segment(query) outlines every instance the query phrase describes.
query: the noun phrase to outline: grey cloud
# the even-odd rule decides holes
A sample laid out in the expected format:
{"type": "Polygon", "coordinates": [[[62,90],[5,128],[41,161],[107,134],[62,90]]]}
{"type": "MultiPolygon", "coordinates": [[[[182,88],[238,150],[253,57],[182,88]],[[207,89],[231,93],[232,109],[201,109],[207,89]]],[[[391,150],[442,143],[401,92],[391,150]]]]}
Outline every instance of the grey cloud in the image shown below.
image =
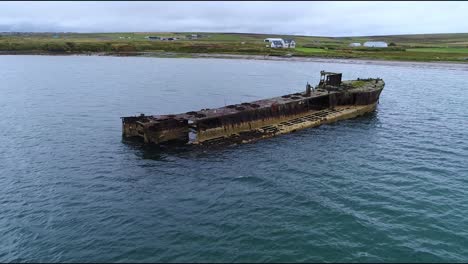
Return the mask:
{"type": "Polygon", "coordinates": [[[121,32],[184,31],[268,33],[310,35],[333,36],[400,34],[422,33],[468,32],[468,24],[465,17],[468,12],[468,2],[308,2],[187,2],[0,2],[0,31],[62,31],[85,32],[121,32]]]}

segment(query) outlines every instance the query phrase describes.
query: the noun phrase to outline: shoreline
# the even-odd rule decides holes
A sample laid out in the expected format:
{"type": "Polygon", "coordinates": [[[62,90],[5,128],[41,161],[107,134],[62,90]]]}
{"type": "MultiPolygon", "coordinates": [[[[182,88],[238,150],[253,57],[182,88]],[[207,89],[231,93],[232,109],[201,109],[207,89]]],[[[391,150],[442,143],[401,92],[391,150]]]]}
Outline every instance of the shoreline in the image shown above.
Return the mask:
{"type": "Polygon", "coordinates": [[[273,56],[251,55],[225,54],[195,54],[195,58],[209,58],[232,59],[260,60],[286,61],[299,62],[311,62],[332,63],[355,64],[381,65],[394,66],[413,66],[417,65],[440,66],[460,66],[468,68],[468,63],[461,62],[443,61],[430,61],[426,62],[416,61],[408,61],[386,60],[373,59],[361,58],[340,58],[318,57],[287,57],[273,56]]]}
{"type": "Polygon", "coordinates": [[[440,61],[415,61],[387,60],[363,58],[344,58],[322,57],[317,56],[311,57],[278,56],[260,55],[234,54],[204,53],[187,53],[165,52],[138,52],[126,53],[100,52],[78,53],[63,53],[41,52],[22,52],[0,51],[0,56],[5,55],[25,55],[48,56],[99,56],[122,57],[143,57],[166,58],[202,58],[225,59],[261,60],[296,62],[311,62],[332,63],[355,64],[380,65],[393,66],[425,66],[444,66],[448,67],[455,66],[461,66],[468,69],[468,62],[440,61]]]}

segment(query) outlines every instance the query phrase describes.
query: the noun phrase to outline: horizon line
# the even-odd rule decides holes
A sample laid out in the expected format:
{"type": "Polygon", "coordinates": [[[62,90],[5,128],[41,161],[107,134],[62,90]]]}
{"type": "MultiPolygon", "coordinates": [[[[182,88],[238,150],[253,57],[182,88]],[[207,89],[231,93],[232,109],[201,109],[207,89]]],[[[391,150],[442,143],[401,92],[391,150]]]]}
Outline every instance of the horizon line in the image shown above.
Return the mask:
{"type": "Polygon", "coordinates": [[[98,32],[85,32],[63,31],[9,31],[2,31],[1,33],[30,33],[34,34],[55,33],[78,34],[104,34],[127,33],[198,33],[221,34],[242,34],[265,35],[282,35],[302,37],[309,37],[332,38],[338,38],[355,37],[353,38],[362,37],[378,37],[399,36],[422,35],[436,35],[459,34],[468,34],[468,32],[461,32],[439,33],[417,33],[397,34],[375,35],[358,35],[336,36],[329,36],[309,35],[293,34],[271,33],[262,33],[240,32],[219,32],[197,31],[120,31],[98,32]]]}

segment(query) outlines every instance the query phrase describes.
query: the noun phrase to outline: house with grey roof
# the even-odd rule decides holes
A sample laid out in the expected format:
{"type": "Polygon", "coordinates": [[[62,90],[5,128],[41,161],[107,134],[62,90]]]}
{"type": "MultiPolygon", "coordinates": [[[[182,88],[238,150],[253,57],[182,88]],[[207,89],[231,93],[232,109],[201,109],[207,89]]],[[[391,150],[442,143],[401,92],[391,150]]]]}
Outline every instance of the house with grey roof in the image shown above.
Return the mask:
{"type": "Polygon", "coordinates": [[[295,48],[296,46],[296,44],[294,40],[292,39],[284,39],[285,44],[287,47],[288,48],[295,48]]]}
{"type": "Polygon", "coordinates": [[[281,38],[268,38],[264,39],[264,41],[265,42],[271,43],[266,47],[277,48],[295,48],[296,43],[295,42],[294,40],[290,39],[284,40],[281,38]]]}

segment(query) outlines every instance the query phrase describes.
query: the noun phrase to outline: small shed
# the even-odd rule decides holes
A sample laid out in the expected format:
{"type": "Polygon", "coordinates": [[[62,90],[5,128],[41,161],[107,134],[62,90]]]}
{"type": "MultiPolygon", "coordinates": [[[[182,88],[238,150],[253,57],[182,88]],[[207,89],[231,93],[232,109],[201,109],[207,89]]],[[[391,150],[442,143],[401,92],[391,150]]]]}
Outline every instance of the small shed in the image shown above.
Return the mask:
{"type": "Polygon", "coordinates": [[[184,36],[188,39],[197,39],[203,37],[199,34],[192,34],[184,36]]]}
{"type": "Polygon", "coordinates": [[[364,46],[367,47],[377,47],[384,48],[388,47],[388,44],[386,42],[380,41],[368,41],[364,43],[364,46]]]}
{"type": "Polygon", "coordinates": [[[160,40],[163,41],[171,41],[178,40],[178,38],[176,37],[160,37],[160,40]]]}

